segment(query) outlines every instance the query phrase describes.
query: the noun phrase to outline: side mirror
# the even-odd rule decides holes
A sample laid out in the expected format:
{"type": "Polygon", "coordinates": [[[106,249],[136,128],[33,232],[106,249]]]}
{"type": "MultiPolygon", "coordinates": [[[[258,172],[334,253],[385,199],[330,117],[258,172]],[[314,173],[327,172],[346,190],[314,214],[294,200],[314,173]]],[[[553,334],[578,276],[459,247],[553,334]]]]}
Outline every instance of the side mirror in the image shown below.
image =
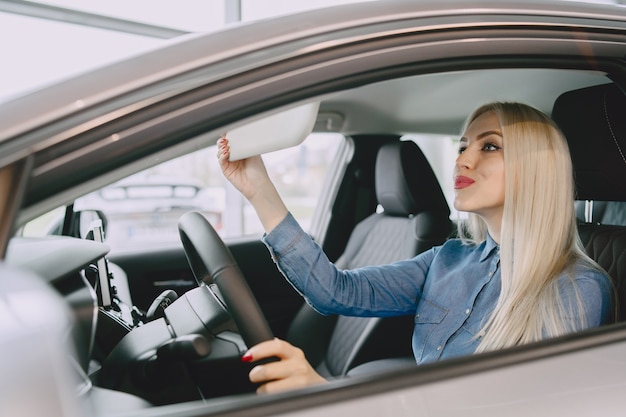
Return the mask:
{"type": "Polygon", "coordinates": [[[73,213],[72,224],[70,228],[70,236],[85,238],[91,230],[92,223],[96,220],[100,220],[102,225],[104,236],[106,236],[108,221],[103,211],[89,209],[91,210],[82,210],[73,213]]]}
{"type": "Polygon", "coordinates": [[[108,222],[106,216],[102,211],[89,209],[90,210],[84,210],[72,212],[69,224],[66,224],[67,220],[66,217],[60,217],[48,230],[46,234],[49,235],[65,235],[85,239],[90,231],[90,226],[94,220],[100,220],[106,237],[107,226],[108,222]]]}

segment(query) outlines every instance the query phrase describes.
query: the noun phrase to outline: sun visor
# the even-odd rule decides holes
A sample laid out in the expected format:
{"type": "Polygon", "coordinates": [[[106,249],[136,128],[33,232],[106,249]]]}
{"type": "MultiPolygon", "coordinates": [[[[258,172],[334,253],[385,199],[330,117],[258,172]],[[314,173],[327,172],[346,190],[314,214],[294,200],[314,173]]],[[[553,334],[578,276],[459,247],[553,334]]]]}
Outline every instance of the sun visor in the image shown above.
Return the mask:
{"type": "Polygon", "coordinates": [[[319,108],[319,101],[299,106],[264,117],[228,131],[226,135],[230,145],[230,160],[233,161],[298,145],[311,133],[315,124],[319,108]]]}

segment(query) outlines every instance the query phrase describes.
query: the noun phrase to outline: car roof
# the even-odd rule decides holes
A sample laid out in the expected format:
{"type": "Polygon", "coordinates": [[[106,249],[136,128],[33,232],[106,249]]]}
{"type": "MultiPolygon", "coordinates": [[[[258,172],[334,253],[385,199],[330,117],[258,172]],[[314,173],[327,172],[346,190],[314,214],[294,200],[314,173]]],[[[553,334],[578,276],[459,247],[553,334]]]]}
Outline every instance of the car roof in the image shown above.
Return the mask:
{"type": "MultiPolygon", "coordinates": [[[[607,5],[557,1],[513,1],[509,2],[456,0],[430,1],[394,1],[365,2],[357,7],[352,4],[333,7],[332,14],[323,9],[250,23],[241,23],[217,32],[183,36],[151,51],[86,73],[12,100],[0,106],[0,119],[4,128],[0,131],[0,143],[6,140],[56,119],[84,110],[95,105],[177,75],[188,73],[198,68],[217,64],[231,58],[255,51],[251,57],[250,67],[257,67],[285,57],[277,53],[260,55],[262,51],[302,39],[313,39],[315,43],[326,40],[332,41],[334,33],[374,25],[380,25],[419,18],[439,18],[447,16],[496,16],[505,14],[524,16],[560,16],[626,22],[626,11],[607,5]]],[[[162,94],[171,96],[186,85],[166,85],[162,94]]],[[[239,72],[247,68],[219,68],[221,78],[231,72],[239,72]]],[[[284,52],[293,54],[293,49],[284,52]]]]}

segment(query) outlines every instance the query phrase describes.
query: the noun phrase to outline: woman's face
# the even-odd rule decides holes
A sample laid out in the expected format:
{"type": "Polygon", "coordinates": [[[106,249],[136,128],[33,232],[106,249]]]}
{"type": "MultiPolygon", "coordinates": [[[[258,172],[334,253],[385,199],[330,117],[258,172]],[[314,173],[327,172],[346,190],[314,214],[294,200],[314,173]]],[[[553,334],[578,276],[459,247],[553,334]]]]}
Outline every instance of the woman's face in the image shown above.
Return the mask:
{"type": "Polygon", "coordinates": [[[501,222],[504,203],[505,185],[503,142],[501,128],[498,118],[494,112],[489,112],[483,114],[471,122],[460,141],[459,155],[455,163],[454,184],[455,193],[454,206],[456,210],[470,212],[478,214],[491,226],[498,226],[501,222]]]}

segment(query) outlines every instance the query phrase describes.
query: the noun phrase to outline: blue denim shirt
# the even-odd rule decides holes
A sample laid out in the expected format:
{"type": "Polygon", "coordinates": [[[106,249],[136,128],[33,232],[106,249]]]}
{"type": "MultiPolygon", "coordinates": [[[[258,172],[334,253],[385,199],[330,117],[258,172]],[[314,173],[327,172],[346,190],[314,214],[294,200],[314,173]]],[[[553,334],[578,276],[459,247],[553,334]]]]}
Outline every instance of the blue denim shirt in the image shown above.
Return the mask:
{"type": "MultiPolygon", "coordinates": [[[[499,247],[490,237],[479,245],[462,244],[459,239],[452,239],[413,258],[387,265],[366,267],[350,270],[338,270],[328,259],[321,249],[300,227],[290,213],[278,226],[263,238],[280,270],[311,306],[323,314],[334,314],[365,317],[372,316],[381,317],[414,314],[415,324],[412,345],[415,358],[418,364],[474,353],[479,343],[479,333],[485,320],[493,310],[500,292],[499,247]]],[[[575,280],[583,300],[587,327],[593,327],[607,322],[611,316],[611,286],[608,276],[581,263],[575,266],[575,280]]],[[[561,277],[564,301],[572,301],[573,286],[567,277],[561,277]]]]}

